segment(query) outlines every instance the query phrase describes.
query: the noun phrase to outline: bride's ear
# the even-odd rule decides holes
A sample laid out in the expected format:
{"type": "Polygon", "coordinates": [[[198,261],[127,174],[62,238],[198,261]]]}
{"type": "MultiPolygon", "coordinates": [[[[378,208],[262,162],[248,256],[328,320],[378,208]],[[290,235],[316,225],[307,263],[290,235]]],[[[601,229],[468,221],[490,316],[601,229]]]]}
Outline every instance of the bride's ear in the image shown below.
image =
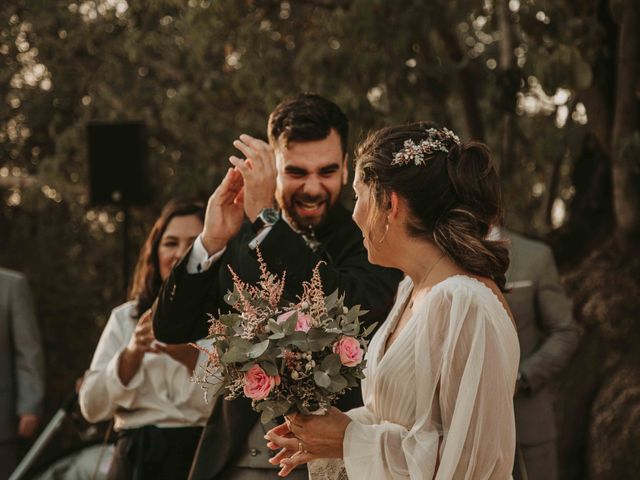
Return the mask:
{"type": "Polygon", "coordinates": [[[387,215],[387,219],[388,223],[392,223],[397,221],[400,213],[401,205],[401,200],[396,192],[391,192],[389,197],[389,201],[387,215]]]}

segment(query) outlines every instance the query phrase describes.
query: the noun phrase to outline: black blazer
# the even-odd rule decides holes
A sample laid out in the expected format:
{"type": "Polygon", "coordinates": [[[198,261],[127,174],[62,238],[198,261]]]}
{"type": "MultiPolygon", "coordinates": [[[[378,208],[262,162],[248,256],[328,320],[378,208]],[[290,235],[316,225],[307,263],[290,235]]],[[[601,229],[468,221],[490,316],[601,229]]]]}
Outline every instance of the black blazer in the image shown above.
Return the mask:
{"type": "MultiPolygon", "coordinates": [[[[371,265],[367,259],[367,253],[363,246],[361,232],[353,221],[349,212],[343,206],[337,206],[330,211],[326,222],[315,231],[315,240],[320,244],[313,250],[305,238],[291,229],[284,220],[277,221],[259,247],[270,272],[281,274],[286,270],[285,298],[293,300],[302,293],[302,282],[310,279],[313,268],[322,260],[327,263],[320,268],[325,293],[329,294],[337,289],[345,295],[345,304],[349,306],[359,304],[369,312],[362,319],[365,324],[384,321],[392,305],[397,286],[401,278],[401,272],[371,265]]],[[[160,292],[153,319],[155,336],[161,341],[169,343],[184,343],[205,337],[208,333],[208,315],[229,311],[223,297],[232,287],[232,279],[227,267],[229,264],[244,282],[255,284],[261,275],[254,251],[248,245],[256,237],[249,223],[245,223],[237,236],[229,242],[221,258],[204,273],[189,274],[185,271],[189,252],[175,267],[160,292]]],[[[224,471],[231,466],[250,430],[259,418],[245,398],[224,402],[220,396],[214,407],[199,448],[191,475],[192,479],[224,479],[224,471]]],[[[337,407],[344,411],[362,405],[360,388],[350,391],[338,401],[337,407]]]]}

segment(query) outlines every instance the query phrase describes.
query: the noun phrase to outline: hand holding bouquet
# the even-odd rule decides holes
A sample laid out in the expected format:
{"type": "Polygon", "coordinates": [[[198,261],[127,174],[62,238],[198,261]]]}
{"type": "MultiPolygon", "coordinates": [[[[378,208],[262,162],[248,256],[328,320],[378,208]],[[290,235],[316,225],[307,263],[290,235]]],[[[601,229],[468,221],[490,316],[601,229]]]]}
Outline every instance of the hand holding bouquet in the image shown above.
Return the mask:
{"type": "Polygon", "coordinates": [[[376,326],[361,329],[359,317],[365,313],[359,306],[348,308],[337,291],[325,297],[319,271],[321,263],[314,268],[311,280],[303,283],[303,294],[297,303],[281,303],[285,282],[285,274],[281,278],[269,272],[258,251],[261,276],[257,286],[245,284],[230,268],[235,288],[224,300],[238,313],[228,313],[212,319],[210,328],[211,350],[203,349],[209,357],[202,374],[197,380],[201,383],[215,383],[229,401],[243,395],[252,400],[252,407],[261,414],[262,423],[266,423],[278,416],[299,412],[305,414],[325,412],[347,389],[358,386],[358,380],[364,378],[365,356],[367,344],[366,338],[376,326]]]}

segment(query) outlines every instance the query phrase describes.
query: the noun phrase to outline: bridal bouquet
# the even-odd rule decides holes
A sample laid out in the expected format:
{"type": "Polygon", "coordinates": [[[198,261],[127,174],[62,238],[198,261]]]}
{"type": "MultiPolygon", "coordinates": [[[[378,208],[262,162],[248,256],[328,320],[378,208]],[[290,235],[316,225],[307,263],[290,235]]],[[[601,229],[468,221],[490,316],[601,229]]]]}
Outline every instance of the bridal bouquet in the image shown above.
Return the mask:
{"type": "Polygon", "coordinates": [[[262,423],[266,423],[276,417],[294,412],[306,414],[324,412],[345,390],[358,385],[358,379],[364,378],[365,354],[368,341],[364,340],[376,326],[361,329],[359,317],[365,313],[359,306],[349,308],[344,305],[344,295],[339,295],[337,291],[325,297],[319,272],[320,262],[313,271],[312,278],[303,284],[303,293],[297,303],[281,303],[286,273],[281,278],[269,272],[263,259],[258,251],[261,276],[257,285],[249,285],[243,282],[230,267],[234,288],[224,299],[236,311],[211,318],[208,338],[212,340],[211,349],[197,347],[207,354],[208,359],[196,381],[200,383],[215,384],[229,401],[243,395],[252,400],[252,407],[261,414],[262,423]]]}

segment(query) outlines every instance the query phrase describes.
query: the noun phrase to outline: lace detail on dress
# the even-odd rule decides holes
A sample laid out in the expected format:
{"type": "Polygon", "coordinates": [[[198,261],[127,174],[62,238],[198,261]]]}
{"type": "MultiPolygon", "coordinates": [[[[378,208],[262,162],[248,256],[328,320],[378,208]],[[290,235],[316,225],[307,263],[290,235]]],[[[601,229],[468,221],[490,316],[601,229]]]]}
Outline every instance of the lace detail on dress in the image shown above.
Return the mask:
{"type": "Polygon", "coordinates": [[[316,459],[308,463],[309,480],[349,480],[347,474],[344,463],[341,459],[316,459]]]}

